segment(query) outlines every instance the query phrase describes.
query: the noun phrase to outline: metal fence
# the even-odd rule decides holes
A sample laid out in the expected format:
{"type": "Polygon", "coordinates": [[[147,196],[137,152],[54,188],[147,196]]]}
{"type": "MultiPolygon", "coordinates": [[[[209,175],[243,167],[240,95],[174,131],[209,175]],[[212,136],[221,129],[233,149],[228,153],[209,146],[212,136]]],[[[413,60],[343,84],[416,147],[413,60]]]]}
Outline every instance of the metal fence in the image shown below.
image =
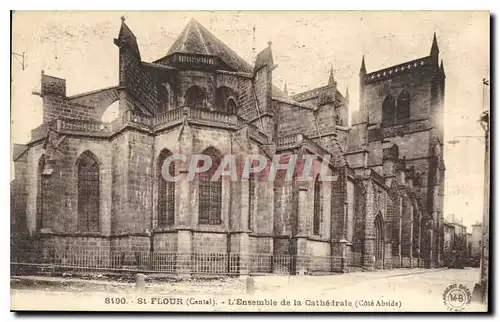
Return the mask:
{"type": "Polygon", "coordinates": [[[338,256],[301,256],[285,254],[264,254],[212,253],[208,252],[200,253],[187,253],[140,250],[81,249],[65,249],[24,252],[14,252],[11,257],[11,264],[15,270],[21,272],[25,268],[39,269],[44,270],[48,268],[53,270],[66,271],[80,271],[84,272],[99,271],[139,271],[155,273],[172,274],[231,275],[237,275],[243,272],[271,274],[294,274],[303,269],[309,273],[322,272],[341,272],[343,267],[361,267],[361,254],[353,253],[348,257],[343,259],[338,256]]]}

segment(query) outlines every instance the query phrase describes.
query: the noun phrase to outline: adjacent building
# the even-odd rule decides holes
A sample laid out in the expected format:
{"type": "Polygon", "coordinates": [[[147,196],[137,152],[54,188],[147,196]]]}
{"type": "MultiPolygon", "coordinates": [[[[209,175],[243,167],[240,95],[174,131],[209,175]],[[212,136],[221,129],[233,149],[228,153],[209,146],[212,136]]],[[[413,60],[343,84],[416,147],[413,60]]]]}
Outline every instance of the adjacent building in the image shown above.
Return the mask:
{"type": "Polygon", "coordinates": [[[471,236],[471,252],[470,256],[477,262],[478,267],[481,256],[482,240],[482,224],[478,222],[476,222],[476,223],[472,225],[471,236]]]}
{"type": "Polygon", "coordinates": [[[444,247],[443,252],[444,266],[449,267],[453,265],[455,254],[455,230],[454,225],[451,224],[445,221],[444,224],[444,247]]]}
{"type": "Polygon", "coordinates": [[[467,228],[463,223],[463,218],[458,219],[455,214],[449,214],[446,219],[446,225],[453,227],[454,234],[452,248],[451,247],[452,253],[453,263],[455,267],[462,267],[468,264],[469,256],[470,255],[469,246],[470,237],[468,237],[467,228]]]}

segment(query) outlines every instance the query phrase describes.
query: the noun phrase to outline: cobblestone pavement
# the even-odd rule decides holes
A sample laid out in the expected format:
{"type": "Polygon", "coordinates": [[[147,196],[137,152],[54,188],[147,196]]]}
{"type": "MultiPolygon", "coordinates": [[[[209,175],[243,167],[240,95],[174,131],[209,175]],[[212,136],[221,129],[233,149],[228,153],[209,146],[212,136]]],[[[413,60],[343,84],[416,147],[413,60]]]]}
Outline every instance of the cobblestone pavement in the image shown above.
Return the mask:
{"type": "MultiPolygon", "coordinates": [[[[146,310],[171,311],[326,311],[387,311],[392,312],[407,311],[447,311],[450,307],[442,298],[448,286],[455,284],[462,284],[472,292],[474,285],[479,279],[479,269],[454,270],[448,269],[400,269],[388,271],[360,272],[341,275],[317,276],[253,276],[253,286],[247,286],[246,279],[227,279],[219,281],[168,283],[149,285],[144,292],[136,292],[131,284],[123,283],[90,282],[77,284],[71,283],[62,288],[13,288],[11,292],[13,309],[18,308],[76,310],[146,310]],[[246,294],[245,289],[254,291],[246,294]]],[[[486,311],[486,306],[473,302],[460,308],[464,311],[486,311]]]]}

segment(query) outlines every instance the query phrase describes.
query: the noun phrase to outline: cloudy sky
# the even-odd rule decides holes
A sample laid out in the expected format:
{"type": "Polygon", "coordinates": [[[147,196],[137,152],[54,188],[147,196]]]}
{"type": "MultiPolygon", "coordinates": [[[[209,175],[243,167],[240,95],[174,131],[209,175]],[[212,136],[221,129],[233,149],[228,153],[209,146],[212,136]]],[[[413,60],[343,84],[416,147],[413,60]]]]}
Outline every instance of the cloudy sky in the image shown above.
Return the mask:
{"type": "Polygon", "coordinates": [[[484,144],[480,137],[484,133],[476,121],[483,108],[483,78],[489,78],[489,16],[487,12],[293,12],[106,12],[16,12],[13,18],[12,50],[17,53],[25,52],[25,69],[14,59],[12,64],[12,142],[25,144],[29,139],[30,130],[40,124],[42,119],[41,98],[30,94],[40,88],[40,72],[66,79],[68,96],[118,84],[118,50],[112,39],[117,37],[122,15],[126,16],[126,22],[137,37],[143,61],[151,61],[164,56],[173,42],[190,18],[195,18],[247,61],[252,62],[254,45],[259,52],[271,40],[275,62],[279,65],[273,74],[275,84],[282,88],[286,80],[289,92],[299,92],[327,84],[329,68],[333,67],[339,89],[343,94],[349,86],[352,109],[358,109],[358,73],[362,56],[364,53],[368,72],[428,55],[431,47],[432,35],[436,32],[446,74],[445,142],[456,139],[461,143],[445,145],[446,179],[445,214],[454,213],[468,225],[481,220],[483,200],[483,182],[484,144]],[[257,30],[253,42],[253,26],[257,30]]]}

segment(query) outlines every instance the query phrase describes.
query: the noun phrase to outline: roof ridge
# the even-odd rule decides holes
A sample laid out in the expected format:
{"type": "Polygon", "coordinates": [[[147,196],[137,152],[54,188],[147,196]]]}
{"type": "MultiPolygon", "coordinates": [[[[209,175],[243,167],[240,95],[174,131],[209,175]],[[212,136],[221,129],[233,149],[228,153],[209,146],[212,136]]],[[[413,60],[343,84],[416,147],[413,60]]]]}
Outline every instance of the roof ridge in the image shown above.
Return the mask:
{"type": "Polygon", "coordinates": [[[202,43],[206,53],[208,54],[206,55],[210,55],[212,54],[209,50],[206,43],[205,38],[202,34],[199,28],[200,24],[193,18],[193,20],[196,24],[196,28],[195,28],[202,43]]]}

